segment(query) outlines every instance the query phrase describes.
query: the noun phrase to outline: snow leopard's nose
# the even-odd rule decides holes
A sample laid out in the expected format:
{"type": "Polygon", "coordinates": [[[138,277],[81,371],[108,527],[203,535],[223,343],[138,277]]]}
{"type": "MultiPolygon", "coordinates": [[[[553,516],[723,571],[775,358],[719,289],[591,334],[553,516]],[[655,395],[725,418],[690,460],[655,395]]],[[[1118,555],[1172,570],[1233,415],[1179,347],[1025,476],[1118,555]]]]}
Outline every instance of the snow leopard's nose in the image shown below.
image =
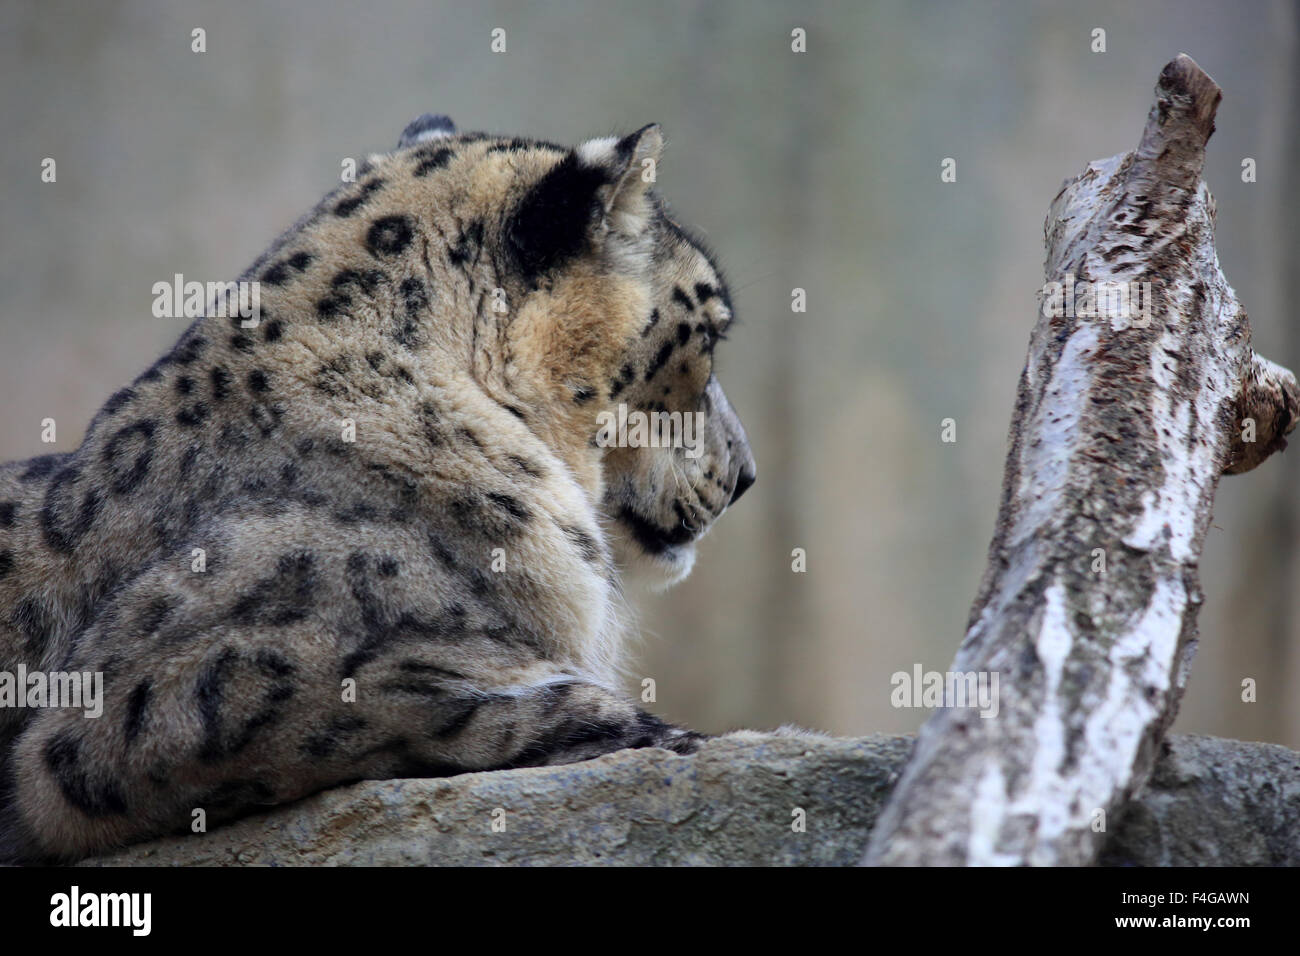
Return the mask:
{"type": "Polygon", "coordinates": [[[728,458],[728,472],[734,471],[736,476],[728,506],[735,503],[753,484],[756,479],[756,466],[745,430],[717,380],[711,377],[706,388],[705,397],[707,405],[721,427],[728,458]]]}
{"type": "Polygon", "coordinates": [[[730,500],[730,504],[734,505],[738,500],[752,485],[756,479],[756,471],[751,460],[747,466],[742,468],[738,474],[735,486],[730,500]]]}

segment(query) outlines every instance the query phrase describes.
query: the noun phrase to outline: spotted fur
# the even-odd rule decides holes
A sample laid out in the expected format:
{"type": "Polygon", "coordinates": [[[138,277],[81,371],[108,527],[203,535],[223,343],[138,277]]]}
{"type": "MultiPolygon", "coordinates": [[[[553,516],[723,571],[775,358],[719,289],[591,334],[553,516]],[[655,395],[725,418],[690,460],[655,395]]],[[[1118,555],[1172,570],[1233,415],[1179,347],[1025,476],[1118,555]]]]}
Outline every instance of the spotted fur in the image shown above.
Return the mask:
{"type": "Polygon", "coordinates": [[[67,859],[188,826],[197,808],[212,822],[355,779],[429,775],[573,761],[632,746],[691,751],[700,737],[638,710],[617,691],[626,619],[619,598],[622,575],[636,566],[668,584],[690,571],[695,542],[755,478],[745,434],[712,373],[713,351],[731,323],[732,303],[709,254],[671,219],[647,181],[662,149],[658,127],[569,149],[532,140],[457,133],[446,117],[424,116],[407,127],[395,152],[375,158],[276,241],[241,278],[260,281],[262,314],[256,328],[216,315],[195,321],[172,350],[102,407],[78,450],[0,466],[0,670],[102,671],[105,712],[94,720],[73,709],[0,710],[0,860],[67,859]],[[680,449],[602,447],[595,439],[599,414],[622,404],[641,411],[705,412],[707,425],[698,459],[680,449]]]}

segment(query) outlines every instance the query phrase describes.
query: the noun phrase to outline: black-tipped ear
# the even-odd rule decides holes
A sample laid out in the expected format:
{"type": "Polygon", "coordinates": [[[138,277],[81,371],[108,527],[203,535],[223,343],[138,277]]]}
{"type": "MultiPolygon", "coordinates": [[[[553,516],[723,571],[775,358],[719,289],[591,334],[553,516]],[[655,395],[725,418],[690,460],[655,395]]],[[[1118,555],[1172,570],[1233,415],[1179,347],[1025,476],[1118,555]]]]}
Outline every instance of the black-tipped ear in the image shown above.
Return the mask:
{"type": "Polygon", "coordinates": [[[605,168],[583,164],[575,153],[570,153],[538,181],[524,198],[512,217],[507,232],[509,244],[516,261],[526,278],[532,279],[582,252],[588,240],[589,232],[599,213],[597,190],[609,180],[605,168]]]}
{"type": "Polygon", "coordinates": [[[579,147],[576,152],[588,164],[601,166],[608,171],[608,184],[601,191],[602,207],[612,229],[633,236],[644,224],[648,209],[644,200],[646,194],[656,181],[663,144],[662,132],[658,124],[651,124],[621,139],[610,138],[590,141],[579,147]]]}
{"type": "Polygon", "coordinates": [[[617,210],[631,212],[657,180],[658,167],[663,149],[662,131],[658,124],[650,124],[620,140],[615,148],[621,170],[616,183],[609,191],[606,201],[606,211],[617,210]]]}
{"type": "Polygon", "coordinates": [[[398,141],[399,149],[444,137],[454,135],[456,131],[455,123],[447,116],[440,114],[424,114],[407,125],[398,141]]]}
{"type": "Polygon", "coordinates": [[[572,151],[531,189],[512,217],[508,232],[509,243],[520,268],[530,280],[580,254],[589,242],[600,241],[611,230],[627,236],[638,235],[648,220],[652,209],[645,196],[655,179],[662,143],[660,128],[653,124],[621,139],[612,137],[589,141],[572,151]]]}

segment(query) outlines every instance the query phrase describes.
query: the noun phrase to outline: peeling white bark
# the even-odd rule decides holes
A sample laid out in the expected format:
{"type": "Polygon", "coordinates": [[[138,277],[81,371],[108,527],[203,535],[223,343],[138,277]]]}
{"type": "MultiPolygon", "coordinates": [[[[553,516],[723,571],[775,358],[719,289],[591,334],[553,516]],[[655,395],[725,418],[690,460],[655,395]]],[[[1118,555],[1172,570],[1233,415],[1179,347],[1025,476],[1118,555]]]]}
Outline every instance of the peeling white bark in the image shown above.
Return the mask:
{"type": "Polygon", "coordinates": [[[1052,203],[1045,228],[1047,281],[1108,285],[1150,282],[1154,305],[1148,320],[1104,309],[1096,316],[1041,314],[1033,331],[1013,417],[1001,505],[986,572],[953,671],[998,672],[1002,698],[996,718],[982,719],[974,709],[940,709],[931,717],[873,834],[864,862],[871,864],[1081,865],[1096,861],[1106,834],[1095,828],[1141,787],[1153,766],[1156,748],[1176,713],[1194,646],[1200,593],[1196,569],[1220,474],[1247,471],[1284,445],[1300,411],[1300,392],[1291,373],[1251,352],[1248,319],[1219,268],[1213,240],[1214,200],[1199,177],[1221,90],[1190,58],[1182,54],[1163,70],[1145,130],[1136,151],[1090,164],[1052,203]],[[1102,554],[1106,571],[1093,570],[1102,554]]]}

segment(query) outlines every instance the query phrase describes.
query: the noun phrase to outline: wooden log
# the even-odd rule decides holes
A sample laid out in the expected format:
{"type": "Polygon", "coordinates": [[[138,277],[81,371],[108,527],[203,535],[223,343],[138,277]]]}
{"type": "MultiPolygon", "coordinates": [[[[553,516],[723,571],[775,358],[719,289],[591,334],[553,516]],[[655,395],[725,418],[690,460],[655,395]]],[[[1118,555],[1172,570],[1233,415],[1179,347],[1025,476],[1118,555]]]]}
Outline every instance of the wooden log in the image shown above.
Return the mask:
{"type": "Polygon", "coordinates": [[[1158,745],[1175,716],[1195,646],[1197,609],[1202,602],[1197,567],[1220,474],[1247,471],[1284,444],[1300,413],[1300,393],[1292,373],[1252,353],[1248,319],[1219,268],[1214,243],[1215,202],[1200,177],[1221,89],[1189,56],[1181,55],[1164,67],[1141,141],[1134,152],[1095,162],[1061,189],[1046,218],[1046,286],[1014,407],[1001,503],[988,564],[953,671],[998,674],[997,716],[981,717],[975,708],[941,707],[929,719],[868,845],[864,863],[892,865],[1075,865],[1096,862],[1113,813],[1141,787],[1151,771],[1158,745]]]}

